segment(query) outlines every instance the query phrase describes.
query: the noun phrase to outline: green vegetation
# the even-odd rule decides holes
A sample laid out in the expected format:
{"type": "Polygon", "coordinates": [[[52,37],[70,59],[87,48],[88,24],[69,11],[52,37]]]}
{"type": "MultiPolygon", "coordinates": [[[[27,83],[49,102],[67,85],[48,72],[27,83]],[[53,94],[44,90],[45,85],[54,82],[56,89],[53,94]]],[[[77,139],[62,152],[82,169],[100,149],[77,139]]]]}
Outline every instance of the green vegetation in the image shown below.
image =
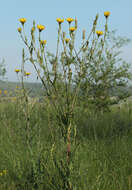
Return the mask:
{"type": "Polygon", "coordinates": [[[49,190],[56,189],[64,189],[64,183],[69,182],[75,189],[98,190],[128,190],[132,188],[132,167],[131,169],[132,155],[131,147],[132,141],[132,113],[130,108],[126,106],[126,105],[119,110],[117,106],[111,113],[96,114],[90,110],[85,110],[80,107],[77,113],[76,121],[77,129],[76,139],[71,146],[71,162],[69,166],[71,171],[70,176],[66,180],[67,171],[67,146],[63,138],[61,138],[54,114],[53,112],[50,119],[46,111],[46,105],[41,104],[29,105],[30,113],[29,117],[30,121],[29,126],[27,126],[27,120],[23,104],[19,102],[20,103],[0,103],[0,142],[1,146],[0,153],[0,189],[25,189],[44,189],[49,190]],[[6,169],[6,174],[1,172],[6,169]]]}
{"type": "Polygon", "coordinates": [[[62,25],[65,19],[57,18],[58,28],[57,46],[55,55],[46,50],[47,41],[43,40],[41,33],[46,27],[42,25],[36,25],[33,21],[33,26],[30,31],[31,37],[29,41],[25,32],[25,24],[27,20],[24,17],[19,19],[21,26],[17,29],[25,46],[22,51],[22,64],[21,69],[15,69],[16,74],[21,76],[21,83],[8,83],[8,91],[1,84],[0,119],[0,142],[1,146],[0,153],[0,189],[21,190],[122,190],[132,190],[132,170],[131,166],[132,156],[131,150],[132,136],[132,119],[131,98],[126,100],[126,104],[119,101],[131,95],[130,90],[127,93],[128,85],[128,81],[131,81],[130,69],[130,65],[120,59],[120,54],[119,50],[128,39],[114,38],[112,33],[108,32],[108,18],[111,12],[104,12],[105,20],[105,24],[104,31],[96,30],[98,21],[98,15],[96,15],[90,34],[87,38],[84,29],[81,46],[77,52],[75,45],[75,39],[78,26],[77,19],[67,18],[68,26],[68,34],[62,31],[62,25]],[[26,77],[30,77],[30,73],[24,69],[27,62],[32,64],[35,70],[37,77],[41,82],[41,84],[24,83],[26,77]],[[36,38],[36,27],[38,31],[38,38],[36,38]],[[5,101],[2,93],[4,89],[5,101]],[[41,101],[36,100],[37,96],[41,101]],[[18,86],[13,89],[13,85],[18,86]],[[12,101],[7,102],[7,98],[12,101]],[[30,99],[30,96],[35,98],[30,99]]]}
{"type": "MultiPolygon", "coordinates": [[[[19,82],[2,81],[1,81],[0,80],[0,84],[1,96],[5,96],[4,91],[7,90],[9,94],[7,95],[11,97],[16,96],[16,89],[21,89],[22,87],[21,83],[19,82]]],[[[32,97],[39,97],[43,96],[43,88],[41,84],[39,83],[33,83],[29,82],[31,83],[24,83],[24,85],[26,89],[29,93],[29,96],[32,97]]]]}
{"type": "Polygon", "coordinates": [[[5,64],[5,60],[3,59],[0,63],[0,75],[1,79],[4,79],[5,76],[7,71],[6,72],[5,64]]]}

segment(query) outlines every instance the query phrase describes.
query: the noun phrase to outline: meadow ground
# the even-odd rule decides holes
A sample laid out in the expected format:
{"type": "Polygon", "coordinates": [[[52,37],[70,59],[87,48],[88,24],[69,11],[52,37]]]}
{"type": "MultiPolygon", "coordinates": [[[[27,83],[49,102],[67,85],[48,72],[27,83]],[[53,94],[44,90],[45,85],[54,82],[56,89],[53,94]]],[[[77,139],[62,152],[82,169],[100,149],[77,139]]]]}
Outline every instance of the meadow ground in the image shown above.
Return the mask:
{"type": "Polygon", "coordinates": [[[102,114],[86,110],[80,108],[76,114],[75,120],[77,132],[77,134],[71,145],[71,160],[67,168],[67,160],[66,143],[64,139],[60,136],[58,127],[53,114],[53,117],[49,118],[44,105],[36,103],[30,110],[28,126],[26,116],[23,110],[24,107],[19,104],[7,102],[0,103],[0,184],[0,189],[20,190],[31,189],[59,190],[63,189],[90,190],[132,190],[132,115],[130,107],[124,105],[120,110],[118,107],[114,108],[111,112],[102,114]]]}

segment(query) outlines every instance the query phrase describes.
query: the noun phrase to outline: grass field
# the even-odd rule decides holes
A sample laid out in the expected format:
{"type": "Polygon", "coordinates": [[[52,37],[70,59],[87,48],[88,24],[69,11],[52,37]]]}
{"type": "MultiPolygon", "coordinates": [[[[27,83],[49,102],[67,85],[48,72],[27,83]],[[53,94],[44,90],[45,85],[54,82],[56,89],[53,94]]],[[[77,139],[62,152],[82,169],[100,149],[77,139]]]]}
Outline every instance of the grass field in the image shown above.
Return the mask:
{"type": "Polygon", "coordinates": [[[121,109],[117,108],[113,108],[112,112],[108,113],[100,114],[90,110],[84,110],[80,107],[76,115],[75,120],[77,132],[76,138],[72,140],[71,147],[71,158],[70,162],[67,162],[67,145],[64,139],[60,135],[58,127],[53,114],[51,118],[49,118],[44,104],[40,104],[30,105],[29,108],[28,122],[25,114],[24,105],[16,103],[0,103],[0,155],[0,189],[20,190],[31,189],[59,190],[64,189],[71,190],[69,189],[82,190],[131,190],[132,188],[132,138],[132,118],[131,107],[124,104],[124,105],[121,109]]]}

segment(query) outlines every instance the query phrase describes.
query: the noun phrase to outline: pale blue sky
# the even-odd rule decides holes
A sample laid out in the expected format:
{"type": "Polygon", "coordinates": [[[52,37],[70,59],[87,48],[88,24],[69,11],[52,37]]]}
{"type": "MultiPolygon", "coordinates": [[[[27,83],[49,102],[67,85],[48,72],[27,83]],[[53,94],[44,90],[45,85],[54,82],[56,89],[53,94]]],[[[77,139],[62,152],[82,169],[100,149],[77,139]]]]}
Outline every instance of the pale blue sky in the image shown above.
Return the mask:
{"type": "MultiPolygon", "coordinates": [[[[81,35],[81,31],[85,28],[87,32],[89,31],[96,14],[99,13],[99,21],[101,29],[103,29],[105,18],[104,20],[103,11],[110,11],[111,13],[109,20],[109,25],[110,29],[116,29],[120,36],[126,36],[132,39],[132,0],[71,0],[21,0],[23,1],[17,0],[1,0],[0,18],[1,18],[0,43],[0,59],[5,58],[6,63],[8,72],[7,74],[8,80],[12,80],[12,81],[16,80],[16,76],[14,72],[15,68],[20,66],[21,62],[21,51],[23,46],[18,34],[17,29],[20,25],[18,19],[22,17],[27,18],[26,26],[28,31],[32,24],[33,19],[38,23],[45,25],[47,29],[43,33],[44,38],[48,40],[48,49],[53,50],[56,45],[57,28],[56,17],[64,17],[62,18],[70,17],[77,17],[79,27],[78,36],[81,35]]],[[[125,47],[123,55],[124,59],[132,62],[132,43],[130,43],[129,46],[125,47]]],[[[30,65],[27,68],[29,72],[33,72],[33,71],[30,65]]],[[[31,74],[31,80],[34,80],[35,75],[31,74]]],[[[66,29],[66,24],[64,24],[64,28],[66,29]]]]}

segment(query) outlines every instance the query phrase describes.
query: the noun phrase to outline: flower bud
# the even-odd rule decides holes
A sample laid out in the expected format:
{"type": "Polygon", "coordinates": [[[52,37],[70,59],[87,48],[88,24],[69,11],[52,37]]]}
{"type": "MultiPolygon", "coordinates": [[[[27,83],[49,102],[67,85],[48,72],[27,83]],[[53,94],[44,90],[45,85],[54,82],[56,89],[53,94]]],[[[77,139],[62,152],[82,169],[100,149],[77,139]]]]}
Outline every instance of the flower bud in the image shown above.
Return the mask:
{"type": "Polygon", "coordinates": [[[75,18],[75,26],[76,30],[78,26],[77,23],[77,18],[75,18]]]}
{"type": "Polygon", "coordinates": [[[82,39],[85,40],[85,32],[87,31],[83,30],[82,39]]]}

